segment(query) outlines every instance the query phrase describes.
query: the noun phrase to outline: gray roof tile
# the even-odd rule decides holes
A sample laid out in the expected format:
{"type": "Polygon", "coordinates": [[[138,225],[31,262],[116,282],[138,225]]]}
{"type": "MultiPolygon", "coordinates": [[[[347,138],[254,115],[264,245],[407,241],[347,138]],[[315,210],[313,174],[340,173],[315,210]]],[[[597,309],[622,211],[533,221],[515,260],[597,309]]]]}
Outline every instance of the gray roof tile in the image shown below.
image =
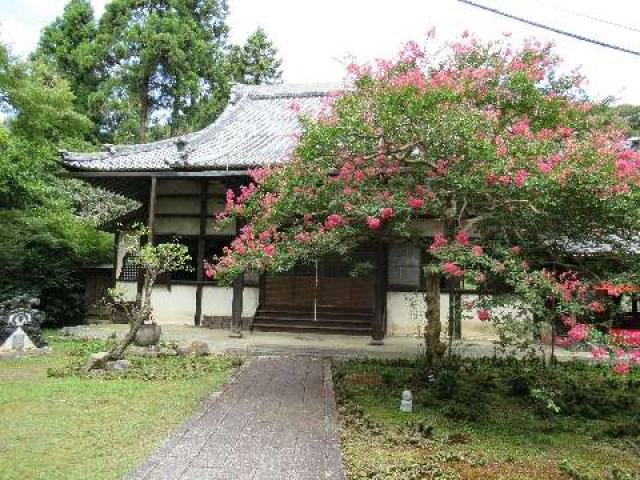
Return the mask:
{"type": "Polygon", "coordinates": [[[214,123],[202,130],[180,137],[147,144],[107,146],[103,152],[84,153],[62,152],[63,163],[68,169],[84,171],[156,171],[176,169],[234,169],[276,164],[285,161],[296,145],[296,136],[301,130],[298,113],[292,107],[293,100],[300,106],[300,113],[307,115],[317,115],[322,107],[322,99],[340,88],[334,84],[303,84],[299,85],[272,85],[255,86],[237,85],[233,87],[229,105],[214,123]]]}

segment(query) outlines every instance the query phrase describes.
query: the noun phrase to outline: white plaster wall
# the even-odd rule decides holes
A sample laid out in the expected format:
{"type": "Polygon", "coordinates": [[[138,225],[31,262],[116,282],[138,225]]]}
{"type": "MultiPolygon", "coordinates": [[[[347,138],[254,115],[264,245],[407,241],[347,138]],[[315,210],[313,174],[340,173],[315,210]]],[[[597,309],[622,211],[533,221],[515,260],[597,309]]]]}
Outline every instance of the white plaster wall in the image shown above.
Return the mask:
{"type": "MultiPolygon", "coordinates": [[[[387,336],[408,336],[421,334],[425,321],[426,304],[423,292],[387,292],[387,336]]],[[[481,322],[475,315],[475,311],[467,311],[463,310],[462,323],[462,336],[464,340],[493,340],[497,338],[495,330],[489,322],[481,322]]],[[[440,294],[440,315],[443,331],[446,332],[448,324],[449,294],[440,294]]],[[[463,295],[462,299],[463,303],[475,297],[471,295],[463,295]]]]}
{"type": "Polygon", "coordinates": [[[137,294],[137,282],[125,281],[116,281],[116,288],[123,290],[125,293],[125,300],[130,301],[135,301],[137,294]]]}
{"type": "MultiPolygon", "coordinates": [[[[230,317],[232,314],[232,303],[233,291],[232,287],[227,287],[205,286],[203,292],[203,315],[218,317],[230,317]]],[[[254,287],[245,287],[243,294],[243,308],[242,317],[253,317],[258,307],[259,289],[254,287]]]]}
{"type": "Polygon", "coordinates": [[[165,285],[158,285],[153,288],[151,299],[154,319],[159,324],[163,324],[194,325],[195,307],[196,287],[192,285],[179,285],[173,284],[170,289],[165,285]]]}
{"type": "MultiPolygon", "coordinates": [[[[164,324],[193,325],[195,314],[196,285],[181,285],[173,284],[170,289],[165,285],[156,285],[153,290],[151,298],[154,318],[157,323],[164,324]]],[[[230,287],[204,286],[203,291],[202,315],[229,317],[232,315],[232,301],[233,289],[230,287]]],[[[242,317],[253,317],[258,307],[259,289],[255,287],[244,287],[242,317]]],[[[117,286],[125,290],[127,300],[135,300],[137,292],[137,283],[118,281],[117,286]]]]}

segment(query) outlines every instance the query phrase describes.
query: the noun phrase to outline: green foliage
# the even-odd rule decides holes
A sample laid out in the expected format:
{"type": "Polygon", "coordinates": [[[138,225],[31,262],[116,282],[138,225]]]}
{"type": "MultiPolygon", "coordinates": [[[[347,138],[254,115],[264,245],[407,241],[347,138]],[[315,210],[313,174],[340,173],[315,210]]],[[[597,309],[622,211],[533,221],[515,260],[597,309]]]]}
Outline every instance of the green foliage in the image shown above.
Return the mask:
{"type": "Polygon", "coordinates": [[[276,48],[268,38],[265,31],[259,27],[246,41],[243,46],[233,46],[230,55],[230,67],[234,69],[233,76],[236,82],[250,85],[269,84],[280,83],[282,75],[281,66],[282,62],[277,57],[278,53],[276,48]]]}
{"type": "Polygon", "coordinates": [[[425,371],[423,359],[413,360],[353,360],[336,363],[333,376],[339,404],[343,453],[348,479],[439,478],[492,478],[540,480],[566,477],[596,479],[635,479],[640,469],[637,454],[637,417],[640,413],[638,373],[628,378],[613,375],[606,367],[584,363],[572,363],[546,367],[539,361],[508,359],[450,359],[435,375],[425,371]],[[414,399],[413,413],[399,412],[400,395],[403,389],[412,390],[414,399]],[[558,414],[548,408],[550,394],[561,409],[558,414]],[[587,413],[586,404],[594,409],[587,413]]]}
{"type": "Polygon", "coordinates": [[[43,59],[56,67],[57,71],[69,81],[72,91],[75,96],[75,104],[80,112],[84,112],[94,120],[97,112],[92,112],[89,103],[89,96],[97,89],[102,74],[96,54],[94,42],[96,38],[97,27],[91,2],[87,0],[70,0],[65,7],[63,14],[43,30],[34,57],[43,59]]]}
{"type": "Polygon", "coordinates": [[[84,340],[69,340],[72,346],[67,353],[69,360],[60,365],[47,370],[47,376],[55,378],[76,377],[88,379],[95,378],[110,380],[127,379],[146,382],[171,382],[183,380],[194,380],[219,375],[240,364],[239,357],[195,356],[170,356],[148,357],[133,356],[127,357],[130,362],[130,366],[126,371],[100,372],[86,372],[83,367],[89,354],[107,350],[113,346],[114,341],[84,340]]]}
{"type": "Polygon", "coordinates": [[[109,236],[97,232],[92,225],[79,221],[68,211],[63,210],[45,211],[35,208],[22,209],[7,209],[0,211],[0,223],[4,226],[0,231],[0,298],[8,298],[19,293],[29,293],[39,297],[49,325],[61,325],[82,323],[84,319],[84,282],[79,270],[84,263],[104,261],[108,260],[112,241],[109,236]]]}
{"type": "Polygon", "coordinates": [[[139,265],[143,270],[155,278],[161,274],[184,270],[188,269],[191,258],[187,246],[176,243],[165,243],[156,245],[147,244],[138,249],[135,257],[131,260],[139,265]]]}
{"type": "Polygon", "coordinates": [[[278,82],[281,74],[276,50],[262,29],[258,29],[243,46],[228,46],[227,0],[115,0],[108,3],[102,18],[96,19],[90,2],[86,0],[70,0],[61,16],[44,29],[34,58],[49,62],[69,83],[78,109],[94,121],[94,137],[106,143],[132,143],[158,140],[206,126],[214,120],[226,105],[231,80],[254,84],[278,82]]]}
{"type": "Polygon", "coordinates": [[[84,292],[79,270],[83,263],[107,261],[111,253],[111,236],[96,231],[94,223],[75,216],[64,192],[65,181],[56,176],[60,169],[56,160],[56,147],[86,147],[84,138],[91,127],[91,122],[75,110],[73,104],[74,98],[67,83],[48,66],[38,62],[22,62],[11,58],[2,46],[0,58],[0,98],[2,110],[9,116],[5,127],[0,127],[0,223],[4,226],[0,231],[0,297],[5,298],[21,293],[29,293],[40,297],[50,325],[58,325],[83,322],[84,292]]]}
{"type": "Polygon", "coordinates": [[[615,113],[620,116],[625,123],[627,127],[628,131],[631,136],[640,136],[640,105],[624,104],[612,108],[615,113]]]}
{"type": "Polygon", "coordinates": [[[154,116],[163,110],[169,110],[171,133],[175,134],[210,122],[224,107],[228,92],[228,77],[225,64],[225,48],[228,29],[226,24],[227,6],[225,0],[200,0],[196,2],[181,0],[114,0],[107,5],[98,25],[96,41],[99,56],[110,76],[92,102],[108,106],[130,102],[138,107],[127,116],[137,115],[138,130],[137,141],[144,142],[147,127],[154,121],[154,116]]]}
{"type": "MultiPolygon", "coordinates": [[[[151,454],[181,422],[191,416],[205,398],[209,396],[223,384],[231,370],[227,357],[215,357],[203,368],[187,370],[185,377],[181,376],[182,364],[164,363],[165,359],[155,359],[155,363],[167,365],[165,379],[125,378],[82,378],[77,376],[49,377],[46,372],[49,367],[60,368],[75,360],[67,354],[75,349],[84,358],[97,342],[92,340],[78,340],[52,335],[47,338],[53,350],[49,355],[2,361],[0,365],[0,405],[13,413],[4,420],[0,435],[0,473],[3,480],[45,479],[50,480],[111,480],[123,477],[151,454]]],[[[101,342],[100,350],[108,346],[101,342]]],[[[146,366],[147,373],[153,369],[146,366]]]]}

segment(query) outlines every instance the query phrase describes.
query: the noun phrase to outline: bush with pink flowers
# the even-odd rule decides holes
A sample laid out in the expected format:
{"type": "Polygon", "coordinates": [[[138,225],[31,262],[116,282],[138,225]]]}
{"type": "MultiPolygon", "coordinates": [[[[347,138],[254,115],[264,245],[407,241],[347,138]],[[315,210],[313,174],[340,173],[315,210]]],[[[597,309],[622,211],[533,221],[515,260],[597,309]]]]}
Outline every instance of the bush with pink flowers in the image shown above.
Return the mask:
{"type": "MultiPolygon", "coordinates": [[[[477,308],[488,308],[491,321],[500,321],[491,308],[499,302],[517,307],[534,323],[554,323],[563,315],[594,317],[608,307],[594,292],[595,281],[609,280],[613,283],[628,272],[619,270],[640,225],[640,154],[628,148],[621,125],[605,105],[592,104],[581,89],[582,76],[561,74],[552,46],[529,40],[517,48],[503,41],[484,42],[470,36],[435,50],[429,38],[424,48],[403,49],[397,57],[371,65],[349,65],[346,87],[327,98],[317,116],[300,110],[303,128],[295,153],[280,166],[252,172],[253,183],[227,197],[226,211],[218,217],[222,223],[239,219],[245,224],[239,236],[220,258],[213,259],[207,272],[229,282],[247,269],[286,271],[298,263],[326,254],[344,254],[364,240],[383,242],[407,240],[422,244],[433,256],[425,271],[432,280],[443,274],[457,281],[480,279],[506,284],[512,294],[482,299],[477,308]],[[586,262],[575,254],[580,245],[608,244],[616,250],[618,266],[613,268],[606,262],[586,262]],[[430,219],[443,225],[443,231],[432,240],[424,237],[416,226],[419,219],[430,219]]],[[[437,365],[445,349],[440,342],[440,319],[431,310],[427,311],[427,356],[437,365]]],[[[430,290],[428,301],[436,301],[437,290],[430,290]]],[[[635,271],[639,262],[629,263],[635,271]]]]}

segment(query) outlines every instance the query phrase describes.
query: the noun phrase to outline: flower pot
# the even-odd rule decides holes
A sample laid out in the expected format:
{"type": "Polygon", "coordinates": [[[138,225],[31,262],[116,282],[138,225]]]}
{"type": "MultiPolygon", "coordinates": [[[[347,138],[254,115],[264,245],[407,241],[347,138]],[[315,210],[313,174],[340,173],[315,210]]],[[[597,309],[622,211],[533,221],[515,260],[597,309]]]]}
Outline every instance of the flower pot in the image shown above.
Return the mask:
{"type": "Polygon", "coordinates": [[[161,327],[156,324],[143,324],[139,329],[136,334],[135,339],[135,344],[139,346],[146,347],[158,344],[161,334],[161,327]]]}

